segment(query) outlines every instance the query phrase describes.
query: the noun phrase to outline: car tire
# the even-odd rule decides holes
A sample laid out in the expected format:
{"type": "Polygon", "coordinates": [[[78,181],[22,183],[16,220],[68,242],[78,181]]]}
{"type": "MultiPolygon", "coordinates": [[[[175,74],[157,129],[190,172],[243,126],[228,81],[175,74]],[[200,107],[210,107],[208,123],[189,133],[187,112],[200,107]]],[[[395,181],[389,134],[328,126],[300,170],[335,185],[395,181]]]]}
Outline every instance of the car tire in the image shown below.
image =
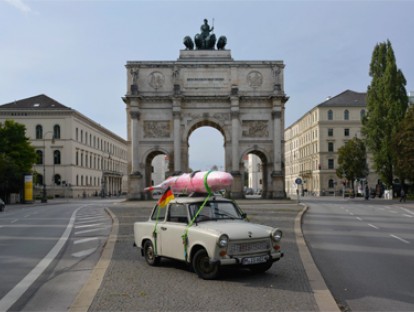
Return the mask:
{"type": "Polygon", "coordinates": [[[154,247],[151,241],[150,240],[146,240],[143,247],[144,255],[146,262],[151,266],[156,266],[158,265],[160,261],[160,257],[157,257],[155,252],[154,247]]]}
{"type": "Polygon", "coordinates": [[[249,267],[250,270],[255,273],[263,273],[270,269],[271,268],[273,263],[271,262],[265,262],[267,263],[257,264],[253,265],[249,267]]]}
{"type": "Polygon", "coordinates": [[[200,278],[207,280],[217,279],[219,272],[219,267],[217,263],[214,263],[210,262],[210,259],[206,250],[204,249],[199,249],[195,254],[192,260],[192,265],[193,269],[197,274],[200,278]]]}

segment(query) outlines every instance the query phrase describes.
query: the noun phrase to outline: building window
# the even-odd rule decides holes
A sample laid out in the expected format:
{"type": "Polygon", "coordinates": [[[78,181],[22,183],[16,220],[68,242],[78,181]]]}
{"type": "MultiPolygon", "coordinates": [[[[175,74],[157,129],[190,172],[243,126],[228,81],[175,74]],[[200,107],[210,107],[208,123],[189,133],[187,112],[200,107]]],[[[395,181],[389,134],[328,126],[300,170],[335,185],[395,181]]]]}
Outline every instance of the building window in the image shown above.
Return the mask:
{"type": "Polygon", "coordinates": [[[76,141],[80,140],[79,139],[79,131],[77,127],[75,130],[76,141]]]}
{"type": "Polygon", "coordinates": [[[80,152],[76,151],[76,157],[75,155],[76,162],[76,166],[80,165],[79,164],[79,153],[80,152]]]}
{"type": "Polygon", "coordinates": [[[61,155],[60,151],[56,150],[54,152],[54,162],[55,166],[57,164],[61,164],[61,155]]]}
{"type": "Polygon", "coordinates": [[[331,110],[330,109],[327,113],[328,120],[333,120],[333,111],[331,110]]]}
{"type": "Polygon", "coordinates": [[[55,185],[61,185],[61,176],[59,174],[55,174],[54,177],[54,181],[55,185]]]}
{"type": "Polygon", "coordinates": [[[60,139],[60,127],[59,125],[55,125],[54,128],[54,139],[60,139]]]}
{"type": "Polygon", "coordinates": [[[333,131],[334,133],[333,128],[329,128],[328,131],[328,136],[331,137],[333,136],[333,131]]]}
{"type": "Polygon", "coordinates": [[[334,159],[328,159],[328,169],[334,169],[334,159]]]}
{"type": "Polygon", "coordinates": [[[349,112],[350,111],[346,110],[344,112],[344,120],[349,120],[349,112]]]}
{"type": "Polygon", "coordinates": [[[37,155],[36,164],[39,165],[43,164],[43,152],[41,150],[37,150],[36,153],[37,155]]]}
{"type": "Polygon", "coordinates": [[[36,139],[43,139],[43,127],[41,125],[37,125],[36,128],[36,139]]]}
{"type": "Polygon", "coordinates": [[[36,177],[37,181],[36,184],[40,185],[44,185],[43,184],[44,179],[42,174],[37,174],[36,177]]]}
{"type": "Polygon", "coordinates": [[[334,143],[332,142],[328,142],[328,152],[334,152],[334,143]]]}
{"type": "Polygon", "coordinates": [[[334,180],[332,179],[331,178],[328,182],[328,188],[334,188],[334,180]]]}
{"type": "Polygon", "coordinates": [[[363,108],[360,112],[360,119],[363,120],[365,116],[366,112],[363,108]]]}
{"type": "Polygon", "coordinates": [[[344,136],[348,137],[350,135],[350,131],[347,127],[345,130],[344,128],[344,136]]]}

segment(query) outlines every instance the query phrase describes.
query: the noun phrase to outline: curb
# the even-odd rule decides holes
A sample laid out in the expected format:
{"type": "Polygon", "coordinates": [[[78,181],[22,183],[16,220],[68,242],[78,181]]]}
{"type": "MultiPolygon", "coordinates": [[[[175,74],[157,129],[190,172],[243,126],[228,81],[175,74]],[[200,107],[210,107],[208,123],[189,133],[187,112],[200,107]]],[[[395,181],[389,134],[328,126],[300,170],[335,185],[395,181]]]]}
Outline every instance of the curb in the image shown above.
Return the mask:
{"type": "Polygon", "coordinates": [[[93,269],[91,274],[87,282],[82,288],[76,297],[74,301],[70,307],[68,311],[71,312],[87,312],[91,305],[95,296],[101,285],[107,269],[109,267],[117,238],[119,226],[119,222],[117,217],[111,212],[109,208],[105,208],[105,211],[111,216],[113,223],[111,232],[108,239],[103,248],[101,256],[97,264],[93,269]]]}
{"type": "Polygon", "coordinates": [[[299,250],[299,254],[301,259],[313,293],[315,300],[320,311],[326,311],[339,312],[341,311],[338,306],[326,284],[314,261],[312,256],[305,242],[301,226],[303,217],[309,206],[302,204],[303,208],[301,212],[296,216],[294,224],[294,230],[296,239],[296,243],[299,250]]]}

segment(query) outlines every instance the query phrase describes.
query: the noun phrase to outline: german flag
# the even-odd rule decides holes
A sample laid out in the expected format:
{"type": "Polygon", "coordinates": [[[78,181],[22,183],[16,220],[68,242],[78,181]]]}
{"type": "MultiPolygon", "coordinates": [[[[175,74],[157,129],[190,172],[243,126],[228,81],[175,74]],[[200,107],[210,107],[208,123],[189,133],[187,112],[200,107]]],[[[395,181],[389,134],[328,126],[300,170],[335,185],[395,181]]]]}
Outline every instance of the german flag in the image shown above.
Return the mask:
{"type": "Polygon", "coordinates": [[[169,201],[171,201],[173,198],[174,200],[174,195],[170,187],[168,187],[157,203],[157,205],[161,208],[165,208],[169,201]]]}

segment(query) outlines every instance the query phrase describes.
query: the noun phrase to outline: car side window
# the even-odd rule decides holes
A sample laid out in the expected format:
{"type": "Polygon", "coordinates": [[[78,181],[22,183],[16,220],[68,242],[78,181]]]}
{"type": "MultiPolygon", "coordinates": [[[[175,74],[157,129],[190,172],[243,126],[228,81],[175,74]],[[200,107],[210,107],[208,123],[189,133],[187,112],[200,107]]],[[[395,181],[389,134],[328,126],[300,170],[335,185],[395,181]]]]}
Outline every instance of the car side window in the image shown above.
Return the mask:
{"type": "Polygon", "coordinates": [[[157,205],[155,209],[154,208],[153,213],[151,217],[151,220],[156,220],[158,219],[160,221],[165,219],[166,210],[167,208],[165,207],[161,208],[157,205]]]}
{"type": "Polygon", "coordinates": [[[187,211],[185,205],[181,204],[171,204],[169,208],[168,216],[167,217],[167,221],[174,222],[182,223],[186,223],[188,222],[187,211]]]}

